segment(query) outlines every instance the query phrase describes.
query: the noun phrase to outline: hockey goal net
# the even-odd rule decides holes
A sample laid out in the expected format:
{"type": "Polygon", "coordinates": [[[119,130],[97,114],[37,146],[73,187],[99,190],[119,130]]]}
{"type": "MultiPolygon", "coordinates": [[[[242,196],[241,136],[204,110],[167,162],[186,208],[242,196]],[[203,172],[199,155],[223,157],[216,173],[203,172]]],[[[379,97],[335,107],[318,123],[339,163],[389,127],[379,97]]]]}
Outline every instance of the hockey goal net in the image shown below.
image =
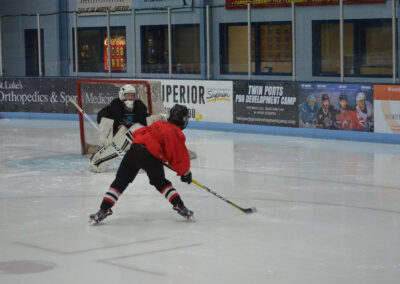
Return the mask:
{"type": "MultiPolygon", "coordinates": [[[[135,80],[125,79],[121,80],[115,79],[79,79],[77,82],[77,99],[78,105],[82,108],[84,112],[90,116],[95,123],[97,122],[97,114],[101,109],[110,104],[112,100],[119,97],[119,90],[122,85],[129,84],[135,87],[141,99],[147,107],[150,115],[157,114],[166,114],[163,104],[161,90],[161,82],[157,81],[135,80]]],[[[82,155],[91,154],[96,152],[100,145],[99,133],[97,129],[79,113],[79,121],[81,144],[81,151],[82,155]]]]}

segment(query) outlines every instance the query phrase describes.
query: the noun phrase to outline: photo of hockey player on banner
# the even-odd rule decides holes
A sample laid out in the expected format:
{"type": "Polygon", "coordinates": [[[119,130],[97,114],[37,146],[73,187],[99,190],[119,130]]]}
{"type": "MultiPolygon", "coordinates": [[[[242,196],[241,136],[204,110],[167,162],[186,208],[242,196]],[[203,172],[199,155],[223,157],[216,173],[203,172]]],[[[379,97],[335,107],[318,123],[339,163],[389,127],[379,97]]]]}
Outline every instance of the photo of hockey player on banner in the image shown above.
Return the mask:
{"type": "Polygon", "coordinates": [[[323,84],[314,83],[310,84],[299,84],[298,96],[299,100],[299,128],[314,128],[344,130],[361,131],[373,132],[374,128],[373,90],[372,85],[364,84],[323,84]]]}

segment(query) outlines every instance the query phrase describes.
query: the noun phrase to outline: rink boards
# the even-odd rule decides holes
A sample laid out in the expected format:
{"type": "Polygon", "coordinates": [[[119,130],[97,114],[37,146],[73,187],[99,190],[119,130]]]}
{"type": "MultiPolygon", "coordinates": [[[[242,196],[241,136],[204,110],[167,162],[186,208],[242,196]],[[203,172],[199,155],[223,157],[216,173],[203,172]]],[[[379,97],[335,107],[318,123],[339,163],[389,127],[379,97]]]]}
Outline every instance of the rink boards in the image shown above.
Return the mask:
{"type": "MultiPolygon", "coordinates": [[[[395,134],[400,133],[400,86],[392,85],[322,83],[308,82],[231,81],[197,80],[157,80],[162,82],[162,93],[164,105],[168,109],[177,103],[187,105],[191,118],[190,127],[219,130],[299,136],[392,143],[400,143],[395,134]],[[329,123],[317,124],[317,116],[323,105],[323,99],[327,97],[336,117],[339,112],[341,95],[346,97],[349,111],[355,117],[361,117],[357,112],[358,101],[356,96],[362,92],[368,111],[368,116],[360,127],[350,123],[337,120],[329,123]],[[314,100],[313,110],[307,105],[310,98],[314,100]]],[[[0,112],[4,118],[35,118],[77,120],[76,109],[69,102],[69,98],[76,98],[76,78],[1,78],[0,83],[0,112]]],[[[103,94],[93,93],[84,98],[86,103],[107,104],[103,94]]],[[[364,116],[367,117],[367,109],[364,116]]]]}

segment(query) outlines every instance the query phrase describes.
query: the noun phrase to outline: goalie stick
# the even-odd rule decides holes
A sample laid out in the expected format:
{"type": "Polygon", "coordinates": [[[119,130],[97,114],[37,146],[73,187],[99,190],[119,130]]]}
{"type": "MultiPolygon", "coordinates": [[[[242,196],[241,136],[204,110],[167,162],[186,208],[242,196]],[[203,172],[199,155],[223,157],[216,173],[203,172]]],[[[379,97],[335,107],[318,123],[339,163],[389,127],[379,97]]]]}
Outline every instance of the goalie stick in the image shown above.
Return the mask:
{"type": "MultiPolygon", "coordinates": [[[[78,105],[76,101],[71,98],[69,100],[77,109],[92,125],[97,131],[101,131],[100,130],[96,123],[91,119],[89,115],[86,114],[82,108],[78,105]]],[[[122,149],[121,149],[113,142],[109,145],[111,145],[116,153],[121,159],[124,157],[124,153],[122,149]]],[[[132,139],[131,138],[127,136],[126,138],[128,139],[130,143],[132,143],[132,139]]]]}
{"type": "Polygon", "coordinates": [[[85,117],[92,125],[94,127],[99,131],[100,131],[98,126],[97,125],[84,111],[77,103],[74,99],[70,98],[69,100],[78,110],[81,114],[85,116],[85,117]]]}
{"type": "MultiPolygon", "coordinates": [[[[212,190],[196,181],[196,180],[192,179],[192,182],[201,188],[207,191],[222,200],[226,202],[230,205],[244,213],[248,214],[257,212],[257,210],[255,207],[249,208],[243,208],[232,202],[228,200],[212,190]]],[[[81,112],[90,123],[99,131],[100,131],[98,127],[93,121],[83,110],[72,98],[70,98],[70,102],[77,108],[79,112],[81,112]]],[[[121,149],[113,142],[110,144],[121,159],[123,158],[125,154],[122,149],[121,149]]],[[[132,138],[128,136],[125,137],[132,143],[132,138]]],[[[174,170],[167,164],[163,164],[169,169],[174,170]]]]}

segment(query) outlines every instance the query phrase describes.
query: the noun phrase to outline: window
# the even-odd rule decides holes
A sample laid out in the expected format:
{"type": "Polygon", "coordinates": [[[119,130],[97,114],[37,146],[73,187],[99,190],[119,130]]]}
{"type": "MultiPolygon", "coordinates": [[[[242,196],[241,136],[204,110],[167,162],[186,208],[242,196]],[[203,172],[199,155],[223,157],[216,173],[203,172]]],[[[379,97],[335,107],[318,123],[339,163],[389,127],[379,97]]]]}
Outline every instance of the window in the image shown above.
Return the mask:
{"type": "MultiPolygon", "coordinates": [[[[252,61],[252,74],[259,74],[290,75],[292,72],[292,37],[291,24],[285,22],[281,23],[253,23],[251,30],[251,43],[252,49],[251,53],[252,61]]],[[[221,74],[234,73],[243,74],[248,72],[248,57],[247,24],[241,23],[239,24],[220,24],[220,44],[221,74]]]]}
{"type": "MultiPolygon", "coordinates": [[[[78,54],[79,72],[108,72],[108,50],[107,27],[97,27],[95,28],[78,28],[78,54]]],[[[126,32],[125,27],[110,27],[111,51],[111,60],[112,72],[126,72],[126,32]]],[[[74,66],[74,72],[75,70],[75,64],[74,66]]]]}
{"type": "MultiPolygon", "coordinates": [[[[392,41],[391,20],[353,20],[344,22],[344,74],[347,76],[366,76],[370,75],[379,76],[391,76],[392,72],[392,41]]],[[[314,76],[340,76],[340,38],[339,21],[313,21],[313,56],[314,76]]]]}
{"type": "MultiPolygon", "coordinates": [[[[200,36],[199,25],[171,25],[171,32],[172,58],[172,72],[182,74],[200,74],[200,36]]],[[[168,28],[165,24],[161,26],[141,26],[141,43],[142,73],[169,73],[168,28]]]]}
{"type": "MultiPolygon", "coordinates": [[[[39,76],[39,57],[38,36],[37,29],[25,29],[24,33],[25,41],[25,68],[26,76],[39,76]]],[[[46,74],[45,73],[44,54],[44,40],[43,29],[40,29],[41,41],[41,61],[42,75],[46,74]]]]}

